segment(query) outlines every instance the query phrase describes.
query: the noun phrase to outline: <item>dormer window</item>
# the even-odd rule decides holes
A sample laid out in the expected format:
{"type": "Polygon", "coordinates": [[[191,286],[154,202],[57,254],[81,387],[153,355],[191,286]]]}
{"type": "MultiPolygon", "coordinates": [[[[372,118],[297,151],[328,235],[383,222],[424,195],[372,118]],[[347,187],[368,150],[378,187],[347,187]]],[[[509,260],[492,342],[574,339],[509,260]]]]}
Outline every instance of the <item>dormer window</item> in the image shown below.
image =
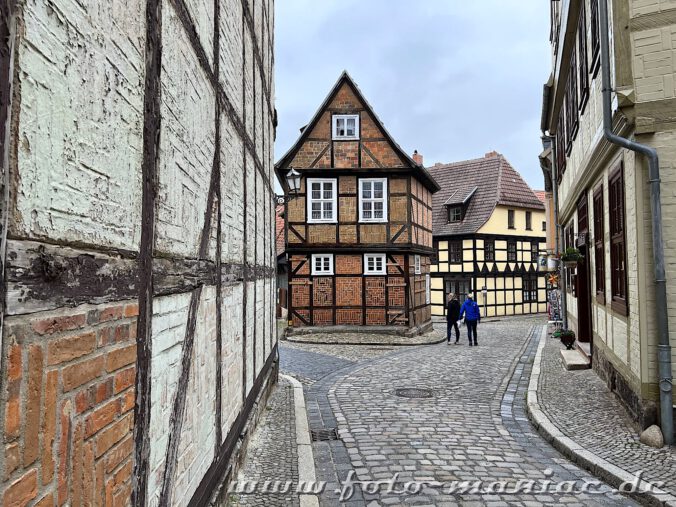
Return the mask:
{"type": "Polygon", "coordinates": [[[453,207],[449,207],[449,223],[460,222],[462,221],[463,216],[463,211],[462,206],[457,206],[453,207]]]}
{"type": "Polygon", "coordinates": [[[333,140],[355,139],[359,139],[359,115],[333,115],[333,140]]]}

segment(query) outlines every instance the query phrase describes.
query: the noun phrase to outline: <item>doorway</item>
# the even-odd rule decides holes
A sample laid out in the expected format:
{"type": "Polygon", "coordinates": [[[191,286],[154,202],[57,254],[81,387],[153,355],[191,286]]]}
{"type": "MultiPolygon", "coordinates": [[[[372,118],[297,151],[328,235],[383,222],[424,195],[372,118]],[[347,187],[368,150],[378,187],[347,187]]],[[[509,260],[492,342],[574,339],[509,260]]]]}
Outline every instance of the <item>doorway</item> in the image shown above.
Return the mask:
{"type": "Polygon", "coordinates": [[[444,280],[444,315],[446,315],[447,302],[449,293],[453,293],[457,295],[460,302],[462,303],[470,292],[470,278],[454,277],[446,277],[444,280]]]}

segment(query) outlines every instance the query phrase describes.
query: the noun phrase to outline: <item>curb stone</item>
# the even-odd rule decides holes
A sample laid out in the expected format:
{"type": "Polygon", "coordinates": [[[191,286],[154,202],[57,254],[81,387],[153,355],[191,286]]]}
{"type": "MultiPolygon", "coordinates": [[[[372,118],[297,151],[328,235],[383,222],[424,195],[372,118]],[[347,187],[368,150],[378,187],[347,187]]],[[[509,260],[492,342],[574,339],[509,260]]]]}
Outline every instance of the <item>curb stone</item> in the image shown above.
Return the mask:
{"type": "MultiPolygon", "coordinates": [[[[293,388],[297,451],[298,461],[298,483],[314,483],[316,480],[314,464],[314,458],[311,441],[304,395],[302,384],[292,376],[281,374],[279,375],[292,384],[293,388]]],[[[299,497],[301,507],[319,507],[318,496],[308,494],[301,494],[299,497]]]]}
{"type": "MultiPolygon", "coordinates": [[[[538,390],[542,359],[547,336],[547,327],[543,326],[533,366],[528,388],[526,406],[529,419],[538,432],[555,448],[567,458],[617,489],[623,483],[630,483],[635,481],[639,484],[651,484],[644,479],[640,478],[632,473],[611,463],[586,449],[574,440],[564,435],[542,410],[538,398],[538,390]]],[[[676,496],[650,485],[652,489],[648,492],[628,494],[635,500],[645,505],[672,507],[676,507],[676,496]]]]}

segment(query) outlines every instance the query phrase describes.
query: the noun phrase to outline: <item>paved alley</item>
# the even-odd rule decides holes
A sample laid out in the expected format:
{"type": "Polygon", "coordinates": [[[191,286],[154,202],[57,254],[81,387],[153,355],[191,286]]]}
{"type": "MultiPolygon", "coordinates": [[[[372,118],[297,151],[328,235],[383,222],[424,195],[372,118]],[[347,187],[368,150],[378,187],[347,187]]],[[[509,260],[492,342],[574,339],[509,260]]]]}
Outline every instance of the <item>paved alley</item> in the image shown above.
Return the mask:
{"type": "MultiPolygon", "coordinates": [[[[319,505],[439,505],[636,505],[633,501],[616,493],[609,487],[565,459],[534,431],[525,414],[525,396],[542,323],[541,319],[528,318],[487,321],[479,326],[479,347],[468,347],[464,335],[460,345],[434,345],[410,347],[290,344],[284,341],[280,347],[281,371],[300,380],[304,388],[310,428],[320,440],[313,443],[316,480],[326,484],[319,496],[319,505]]],[[[267,456],[289,471],[288,452],[279,451],[279,458],[267,456]]],[[[298,496],[287,495],[284,505],[297,505],[298,496]]],[[[268,504],[280,504],[277,500],[270,498],[268,504]]],[[[239,496],[243,504],[252,504],[239,496]]]]}

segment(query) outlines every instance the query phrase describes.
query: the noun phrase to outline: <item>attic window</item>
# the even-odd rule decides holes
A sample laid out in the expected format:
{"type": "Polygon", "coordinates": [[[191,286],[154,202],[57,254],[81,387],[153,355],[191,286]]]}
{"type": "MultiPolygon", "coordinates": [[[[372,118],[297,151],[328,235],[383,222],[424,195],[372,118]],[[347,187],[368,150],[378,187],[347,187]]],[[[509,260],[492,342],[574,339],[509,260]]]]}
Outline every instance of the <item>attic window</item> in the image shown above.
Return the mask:
{"type": "Polygon", "coordinates": [[[462,206],[456,206],[454,207],[449,207],[448,212],[448,219],[449,223],[460,222],[462,221],[463,217],[462,206]]]}
{"type": "Polygon", "coordinates": [[[333,140],[348,139],[359,139],[359,115],[333,115],[333,140]]]}

